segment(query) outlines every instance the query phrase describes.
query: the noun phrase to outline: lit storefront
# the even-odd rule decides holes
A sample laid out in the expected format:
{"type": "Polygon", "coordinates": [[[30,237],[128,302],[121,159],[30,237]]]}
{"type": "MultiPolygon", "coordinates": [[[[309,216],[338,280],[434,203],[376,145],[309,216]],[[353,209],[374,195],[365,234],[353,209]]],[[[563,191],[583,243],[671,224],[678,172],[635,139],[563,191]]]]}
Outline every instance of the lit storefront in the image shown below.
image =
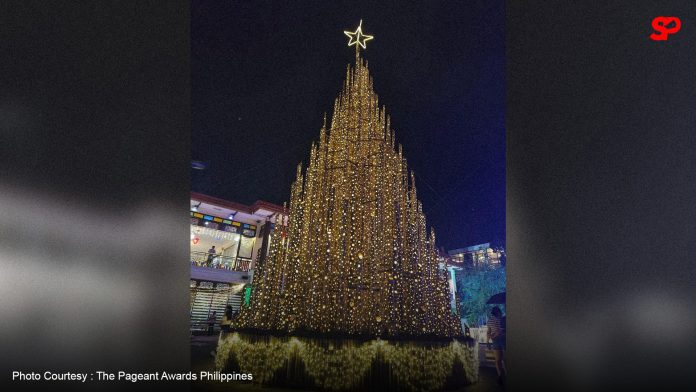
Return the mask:
{"type": "Polygon", "coordinates": [[[252,284],[254,267],[268,253],[270,235],[277,221],[284,222],[285,215],[282,207],[268,202],[258,201],[250,206],[224,200],[197,193],[192,193],[190,215],[190,265],[191,271],[190,294],[190,310],[191,332],[199,332],[207,330],[207,318],[215,312],[217,327],[227,305],[231,305],[235,311],[239,309],[252,284]]]}
{"type": "Polygon", "coordinates": [[[204,267],[234,271],[249,271],[254,253],[259,250],[256,246],[257,238],[257,226],[251,224],[234,221],[192,211],[191,216],[191,262],[193,266],[204,267]],[[208,252],[214,247],[213,252],[208,252]]]}
{"type": "Polygon", "coordinates": [[[490,243],[486,243],[453,250],[448,252],[449,256],[457,263],[468,268],[478,268],[486,266],[497,266],[504,265],[505,259],[505,253],[503,249],[494,249],[490,243]]]}

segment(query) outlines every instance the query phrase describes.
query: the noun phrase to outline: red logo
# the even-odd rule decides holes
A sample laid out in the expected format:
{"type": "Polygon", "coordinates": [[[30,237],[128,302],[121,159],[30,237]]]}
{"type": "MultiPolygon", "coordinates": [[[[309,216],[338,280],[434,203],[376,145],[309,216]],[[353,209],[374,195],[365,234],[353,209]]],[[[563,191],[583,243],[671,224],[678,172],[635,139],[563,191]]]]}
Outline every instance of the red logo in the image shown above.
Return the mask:
{"type": "Polygon", "coordinates": [[[669,35],[677,33],[681,27],[681,22],[679,18],[675,17],[658,16],[652,20],[652,26],[656,33],[652,33],[650,36],[651,39],[655,41],[660,41],[667,40],[669,35]]]}

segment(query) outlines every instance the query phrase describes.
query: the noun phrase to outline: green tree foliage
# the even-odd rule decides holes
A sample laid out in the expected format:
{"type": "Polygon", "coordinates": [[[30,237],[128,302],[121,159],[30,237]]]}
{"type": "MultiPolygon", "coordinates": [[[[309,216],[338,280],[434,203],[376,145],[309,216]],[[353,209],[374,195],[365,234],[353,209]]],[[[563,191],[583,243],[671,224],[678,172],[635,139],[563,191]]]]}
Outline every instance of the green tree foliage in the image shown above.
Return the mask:
{"type": "MultiPolygon", "coordinates": [[[[465,269],[457,274],[457,292],[460,303],[460,309],[462,317],[469,326],[473,327],[477,327],[485,324],[489,311],[494,305],[485,304],[491,296],[498,293],[506,291],[506,287],[505,268],[498,267],[494,268],[486,267],[478,269],[465,269]]],[[[504,305],[498,305],[504,311],[504,305]]]]}

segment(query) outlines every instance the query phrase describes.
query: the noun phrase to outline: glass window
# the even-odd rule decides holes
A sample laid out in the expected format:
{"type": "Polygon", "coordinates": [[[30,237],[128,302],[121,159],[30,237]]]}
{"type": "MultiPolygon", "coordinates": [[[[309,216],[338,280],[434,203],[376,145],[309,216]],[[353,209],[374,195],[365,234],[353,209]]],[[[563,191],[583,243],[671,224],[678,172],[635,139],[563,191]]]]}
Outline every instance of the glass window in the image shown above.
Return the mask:
{"type": "Polygon", "coordinates": [[[225,247],[223,251],[223,256],[226,258],[233,258],[237,256],[237,252],[239,245],[240,239],[240,235],[238,234],[233,234],[229,236],[231,236],[231,240],[230,241],[225,243],[225,247]]]}
{"type": "Polygon", "coordinates": [[[241,245],[240,247],[238,256],[240,257],[247,258],[251,258],[255,239],[254,237],[248,237],[242,236],[241,239],[241,245]]]}

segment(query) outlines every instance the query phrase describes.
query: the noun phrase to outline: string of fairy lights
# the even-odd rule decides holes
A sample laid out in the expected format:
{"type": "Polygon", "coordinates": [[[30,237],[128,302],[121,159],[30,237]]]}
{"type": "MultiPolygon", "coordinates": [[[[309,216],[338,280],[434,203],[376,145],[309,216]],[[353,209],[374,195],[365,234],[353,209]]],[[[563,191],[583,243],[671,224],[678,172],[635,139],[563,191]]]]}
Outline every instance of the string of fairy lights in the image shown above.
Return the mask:
{"type": "Polygon", "coordinates": [[[453,368],[460,367],[467,381],[472,382],[478,379],[478,349],[455,340],[437,345],[412,342],[390,342],[383,340],[373,340],[365,342],[344,341],[334,344],[320,344],[311,339],[270,337],[264,340],[252,340],[235,332],[221,338],[216,356],[216,370],[223,371],[233,363],[232,367],[242,372],[254,374],[254,383],[265,384],[271,382],[280,369],[306,374],[316,386],[323,390],[350,390],[359,386],[367,377],[373,363],[379,361],[389,365],[389,373],[401,390],[433,391],[442,389],[453,368]],[[294,358],[303,362],[303,367],[291,367],[286,365],[294,358]]]}
{"type": "Polygon", "coordinates": [[[450,337],[461,335],[460,319],[450,311],[446,274],[439,272],[434,230],[428,232],[422,205],[418,199],[414,173],[409,171],[401,145],[396,145],[394,132],[384,106],[380,106],[366,62],[360,55],[360,50],[371,37],[363,34],[361,24],[355,32],[346,32],[356,49],[355,66],[348,66],[342,91],[335,101],[330,124],[325,119],[317,142],[312,144],[307,169],[298,164],[296,178],[291,188],[288,225],[278,225],[272,236],[269,255],[256,272],[250,306],[242,309],[235,327],[291,332],[302,331],[380,336],[427,336],[450,337]]]}

